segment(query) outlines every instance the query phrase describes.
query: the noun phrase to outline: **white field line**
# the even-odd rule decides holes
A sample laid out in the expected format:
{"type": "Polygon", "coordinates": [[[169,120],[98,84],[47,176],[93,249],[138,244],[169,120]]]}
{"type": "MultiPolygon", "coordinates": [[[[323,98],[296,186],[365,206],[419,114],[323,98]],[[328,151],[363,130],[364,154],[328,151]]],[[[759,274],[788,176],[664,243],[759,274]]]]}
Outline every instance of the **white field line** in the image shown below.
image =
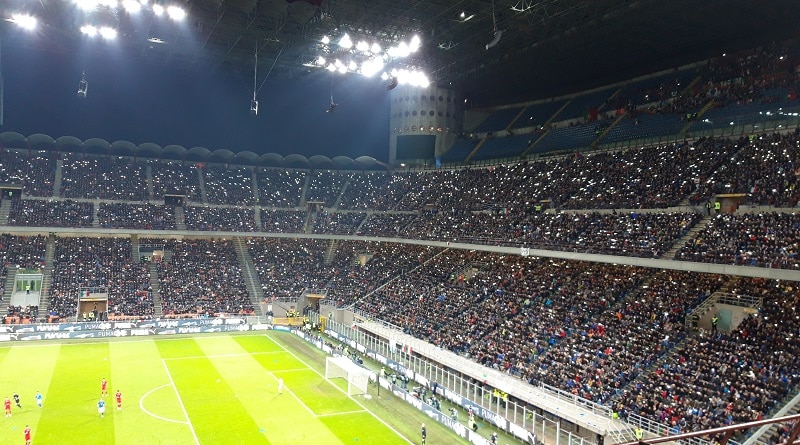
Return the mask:
{"type": "Polygon", "coordinates": [[[238,353],[219,354],[191,356],[171,357],[165,358],[165,360],[180,360],[193,359],[210,358],[208,359],[216,358],[237,357],[241,357],[257,355],[283,354],[283,351],[264,351],[266,352],[238,353]]]}
{"type": "Polygon", "coordinates": [[[316,416],[318,417],[329,417],[343,415],[347,415],[363,413],[368,412],[367,410],[357,410],[353,411],[339,412],[334,413],[320,414],[316,416]]]}
{"type": "MultiPolygon", "coordinates": [[[[334,387],[346,395],[365,410],[369,412],[373,417],[395,433],[399,437],[403,438],[408,443],[413,445],[416,444],[403,435],[382,419],[370,411],[360,402],[348,394],[337,385],[329,383],[334,387]]],[[[272,341],[299,361],[321,377],[326,380],[323,374],[320,373],[306,363],[296,355],[281,344],[272,339],[272,341]]],[[[296,335],[295,333],[289,333],[291,335],[296,335]]]]}
{"type": "Polygon", "coordinates": [[[167,375],[173,388],[178,401],[186,419],[186,422],[194,438],[196,445],[201,445],[189,417],[180,395],[165,360],[162,359],[162,363],[165,369],[167,375]]]}
{"type": "Polygon", "coordinates": [[[158,419],[163,421],[181,424],[190,424],[186,421],[177,420],[164,417],[158,415],[151,412],[145,408],[143,403],[145,399],[151,394],[165,387],[170,386],[170,384],[165,384],[152,389],[146,393],[140,398],[139,402],[139,406],[142,411],[151,416],[158,419]]]}

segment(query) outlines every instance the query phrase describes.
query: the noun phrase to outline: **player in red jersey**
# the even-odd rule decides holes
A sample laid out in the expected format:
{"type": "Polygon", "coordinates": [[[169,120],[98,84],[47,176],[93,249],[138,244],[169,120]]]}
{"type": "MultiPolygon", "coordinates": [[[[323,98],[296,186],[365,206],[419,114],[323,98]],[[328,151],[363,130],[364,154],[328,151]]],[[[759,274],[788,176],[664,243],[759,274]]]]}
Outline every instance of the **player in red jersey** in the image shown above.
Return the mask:
{"type": "Polygon", "coordinates": [[[11,412],[11,402],[9,398],[7,396],[4,401],[5,417],[9,417],[12,415],[11,412]]]}
{"type": "Polygon", "coordinates": [[[107,397],[108,394],[107,389],[107,381],[104,377],[101,381],[101,397],[107,397]]]}
{"type": "Polygon", "coordinates": [[[117,406],[117,410],[121,410],[122,400],[122,395],[120,390],[117,390],[115,396],[117,406]]]}
{"type": "Polygon", "coordinates": [[[31,430],[29,426],[30,425],[26,425],[24,432],[25,444],[27,445],[31,445],[32,441],[31,436],[31,430]]]}

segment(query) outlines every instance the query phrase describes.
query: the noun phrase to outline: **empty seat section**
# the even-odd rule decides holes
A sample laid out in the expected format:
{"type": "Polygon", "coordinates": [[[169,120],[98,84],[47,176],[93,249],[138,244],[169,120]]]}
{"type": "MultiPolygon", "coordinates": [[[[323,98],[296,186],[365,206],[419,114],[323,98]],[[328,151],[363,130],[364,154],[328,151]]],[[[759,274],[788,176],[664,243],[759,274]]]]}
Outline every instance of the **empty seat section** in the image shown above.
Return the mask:
{"type": "Polygon", "coordinates": [[[607,101],[616,89],[611,88],[575,97],[555,118],[556,121],[561,121],[571,119],[587,117],[590,108],[598,108],[607,101]]]}
{"type": "Polygon", "coordinates": [[[533,148],[532,153],[543,153],[551,151],[570,150],[578,149],[588,147],[597,137],[598,127],[604,123],[601,122],[594,122],[570,127],[558,128],[552,130],[539,142],[533,148]]]}
{"type": "Polygon", "coordinates": [[[472,132],[479,133],[499,131],[506,129],[515,117],[519,114],[523,107],[513,107],[511,108],[495,110],[487,119],[476,127],[472,132]]]}
{"type": "Polygon", "coordinates": [[[602,144],[660,136],[678,134],[687,123],[678,116],[673,114],[667,114],[663,115],[641,115],[634,119],[628,117],[624,118],[615,126],[610,131],[600,142],[602,144]]]}
{"type": "Polygon", "coordinates": [[[452,148],[441,156],[441,161],[447,163],[460,162],[464,161],[474,148],[477,143],[477,140],[467,139],[457,139],[452,148]]]}
{"type": "Polygon", "coordinates": [[[527,134],[504,137],[498,137],[487,139],[480,149],[471,160],[480,160],[499,159],[519,156],[526,150],[528,146],[537,136],[527,134]]]}
{"type": "Polygon", "coordinates": [[[529,106],[511,128],[522,128],[545,124],[566,102],[566,100],[555,100],[534,104],[529,106]]]}

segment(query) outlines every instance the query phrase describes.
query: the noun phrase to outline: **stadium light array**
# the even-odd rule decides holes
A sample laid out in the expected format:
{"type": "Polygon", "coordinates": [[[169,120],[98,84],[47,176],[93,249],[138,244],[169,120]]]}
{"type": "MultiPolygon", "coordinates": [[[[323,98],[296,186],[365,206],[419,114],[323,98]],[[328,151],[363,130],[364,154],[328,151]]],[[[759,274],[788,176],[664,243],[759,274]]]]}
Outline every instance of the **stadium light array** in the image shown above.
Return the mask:
{"type": "Polygon", "coordinates": [[[28,14],[18,13],[14,13],[9,20],[9,21],[15,24],[28,31],[32,31],[37,27],[38,21],[36,17],[28,14]]]}
{"type": "Polygon", "coordinates": [[[185,10],[179,6],[171,5],[166,8],[167,14],[172,20],[177,21],[181,21],[185,18],[187,14],[185,10]]]}
{"type": "Polygon", "coordinates": [[[163,15],[165,11],[165,8],[159,4],[153,4],[152,9],[154,14],[159,17],[163,15]]]}
{"type": "Polygon", "coordinates": [[[302,64],[308,67],[325,69],[331,72],[348,73],[357,73],[367,77],[372,77],[378,75],[384,80],[396,78],[399,84],[407,84],[417,86],[427,87],[430,83],[426,75],[418,69],[408,66],[400,61],[407,58],[420,50],[422,42],[419,36],[414,35],[407,41],[402,41],[385,49],[379,42],[370,42],[366,40],[359,40],[355,42],[349,34],[345,33],[336,39],[330,36],[322,36],[317,47],[319,54],[302,64]],[[391,64],[397,67],[394,71],[402,74],[388,73],[385,68],[391,64]]]}
{"type": "Polygon", "coordinates": [[[123,0],[122,3],[123,8],[128,12],[132,14],[138,14],[142,9],[143,5],[140,1],[134,0],[123,0]]]}

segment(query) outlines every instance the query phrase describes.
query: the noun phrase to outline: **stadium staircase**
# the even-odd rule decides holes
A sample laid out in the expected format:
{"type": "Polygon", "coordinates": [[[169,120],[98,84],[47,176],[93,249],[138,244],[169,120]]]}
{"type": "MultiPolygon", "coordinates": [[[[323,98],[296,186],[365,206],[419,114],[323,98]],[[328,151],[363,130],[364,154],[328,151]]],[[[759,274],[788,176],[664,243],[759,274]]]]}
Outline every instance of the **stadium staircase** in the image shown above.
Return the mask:
{"type": "Polygon", "coordinates": [[[8,224],[8,219],[10,211],[12,201],[8,199],[0,201],[0,225],[4,226],[8,224]]]}
{"type": "MultiPolygon", "coordinates": [[[[755,297],[748,295],[731,294],[724,290],[720,289],[703,301],[686,316],[685,323],[687,330],[691,330],[698,326],[699,322],[708,314],[710,314],[717,304],[723,304],[748,308],[752,310],[756,310],[763,306],[763,298],[755,297]]],[[[706,318],[706,323],[710,323],[709,319],[713,314],[706,318]]]]}
{"type": "Polygon", "coordinates": [[[61,197],[62,175],[62,171],[63,161],[60,159],[56,161],[56,169],[54,178],[53,189],[53,197],[61,197]]]}
{"type": "Polygon", "coordinates": [[[307,202],[307,191],[309,186],[310,180],[309,174],[306,174],[305,177],[304,183],[300,193],[300,205],[301,207],[305,207],[307,202]]]}
{"type": "Polygon", "coordinates": [[[96,200],[92,205],[92,212],[93,216],[92,227],[96,228],[100,227],[98,214],[100,205],[100,200],[96,200]]]}
{"type": "Polygon", "coordinates": [[[263,287],[251,256],[248,249],[245,237],[234,237],[234,242],[242,273],[242,277],[247,287],[251,304],[259,316],[264,316],[263,309],[261,304],[263,287]]]}
{"type": "Polygon", "coordinates": [[[204,178],[203,171],[199,168],[197,172],[198,176],[198,180],[199,188],[201,196],[202,203],[208,203],[207,191],[206,191],[204,178]]]}
{"type": "Polygon", "coordinates": [[[659,258],[663,259],[674,259],[676,254],[686,243],[695,238],[695,236],[707,226],[713,219],[715,215],[706,216],[696,224],[681,238],[673,244],[674,245],[659,258]]]}
{"type": "Polygon", "coordinates": [[[701,120],[703,115],[714,105],[715,101],[712,99],[702,107],[700,111],[698,111],[695,117],[687,122],[687,123],[682,129],[680,133],[681,138],[685,138],[692,126],[697,122],[701,120]]]}
{"type": "Polygon", "coordinates": [[[336,239],[330,240],[324,256],[324,263],[326,266],[331,264],[334,262],[340,241],[336,239]]]}
{"type": "Polygon", "coordinates": [[[627,116],[627,113],[622,113],[609,125],[602,131],[594,141],[590,144],[592,148],[596,148],[600,142],[611,130],[613,128],[627,116]]]}
{"type": "Polygon", "coordinates": [[[14,289],[15,277],[18,269],[14,268],[8,268],[7,272],[7,276],[4,285],[4,292],[2,296],[2,301],[0,301],[0,317],[4,316],[7,312],[14,289]]]}
{"type": "Polygon", "coordinates": [[[56,242],[56,238],[54,234],[49,234],[46,244],[45,259],[45,264],[40,295],[39,312],[41,314],[45,314],[49,313],[50,288],[51,288],[54,265],[56,242]]]}
{"type": "Polygon", "coordinates": [[[176,227],[179,230],[186,230],[185,215],[183,206],[174,206],[174,212],[176,227]]]}
{"type": "Polygon", "coordinates": [[[154,200],[155,194],[154,196],[154,191],[152,173],[152,166],[148,164],[145,169],[147,189],[149,198],[154,200]]]}
{"type": "MultiPolygon", "coordinates": [[[[762,427],[755,431],[752,436],[742,443],[742,445],[770,445],[776,442],[769,440],[778,431],[778,424],[770,424],[762,427]]],[[[776,405],[780,406],[783,405],[776,413],[770,413],[769,417],[780,417],[798,414],[800,413],[800,390],[796,390],[794,394],[787,396],[787,399],[791,397],[786,404],[777,403],[776,405]]]]}
{"type": "Polygon", "coordinates": [[[332,207],[332,208],[336,209],[340,205],[342,198],[349,187],[351,183],[351,179],[348,179],[342,187],[332,207]]]}
{"type": "Polygon", "coordinates": [[[303,233],[309,234],[314,232],[313,230],[318,214],[316,210],[309,209],[306,218],[303,229],[303,233]]]}
{"type": "Polygon", "coordinates": [[[157,265],[151,261],[148,265],[149,274],[150,278],[150,285],[154,308],[154,317],[159,318],[163,317],[163,308],[160,293],[160,282],[158,278],[158,274],[157,265]]]}

